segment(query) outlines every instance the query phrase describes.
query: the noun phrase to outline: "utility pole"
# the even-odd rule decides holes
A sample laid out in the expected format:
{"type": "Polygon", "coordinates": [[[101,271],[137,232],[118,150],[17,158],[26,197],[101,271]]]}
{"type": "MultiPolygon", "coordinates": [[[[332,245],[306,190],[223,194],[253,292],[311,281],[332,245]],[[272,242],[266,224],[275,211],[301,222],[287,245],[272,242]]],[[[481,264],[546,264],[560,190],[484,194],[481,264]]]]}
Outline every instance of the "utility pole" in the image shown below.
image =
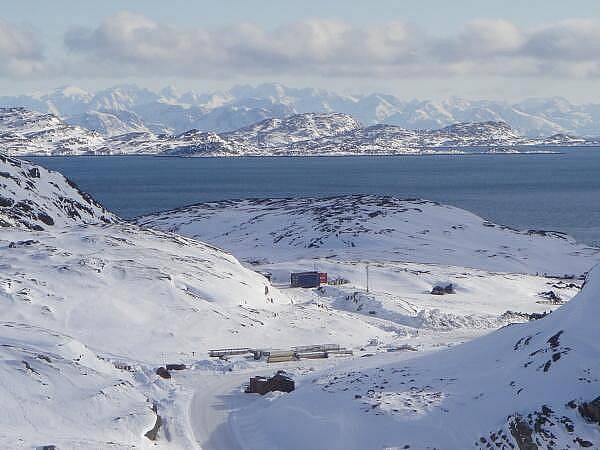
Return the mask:
{"type": "Polygon", "coordinates": [[[366,292],[369,293],[369,265],[367,262],[366,267],[366,292]]]}

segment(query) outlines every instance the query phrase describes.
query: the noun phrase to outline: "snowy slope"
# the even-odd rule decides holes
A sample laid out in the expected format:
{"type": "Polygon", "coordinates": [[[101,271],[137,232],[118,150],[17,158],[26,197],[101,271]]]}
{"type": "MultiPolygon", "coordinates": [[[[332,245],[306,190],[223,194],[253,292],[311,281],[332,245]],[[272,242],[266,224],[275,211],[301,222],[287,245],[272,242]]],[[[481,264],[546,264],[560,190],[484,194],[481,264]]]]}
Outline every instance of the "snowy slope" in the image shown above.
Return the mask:
{"type": "Polygon", "coordinates": [[[211,202],[146,216],[137,220],[140,224],[201,239],[227,249],[242,259],[267,262],[292,261],[301,258],[331,258],[337,260],[407,261],[475,267],[495,271],[580,275],[590,268],[600,257],[598,249],[578,245],[569,237],[559,232],[519,231],[493,224],[467,211],[429,201],[365,195],[353,195],[327,198],[311,198],[238,200],[211,202]]]}
{"type": "MultiPolygon", "coordinates": [[[[276,283],[286,283],[291,271],[319,269],[344,282],[315,289],[317,303],[336,314],[344,312],[397,333],[399,338],[363,348],[354,359],[328,363],[324,369],[298,364],[285,367],[296,376],[297,390],[293,393],[250,398],[239,392],[243,377],[222,382],[214,396],[225,399],[220,407],[230,412],[213,437],[228,448],[293,449],[315,448],[342,449],[388,448],[441,449],[490,448],[596,448],[600,440],[600,430],[583,419],[577,407],[598,397],[600,378],[595,320],[600,289],[600,271],[590,274],[584,291],[575,300],[555,309],[578,292],[577,280],[539,277],[508,272],[583,273],[599,260],[598,250],[580,246],[558,232],[521,232],[494,225],[466,211],[432,202],[371,196],[345,196],[323,199],[280,199],[213,202],[140,218],[141,224],[198,237],[227,249],[262,270],[271,272],[276,283]],[[442,296],[430,295],[433,285],[452,282],[456,293],[442,296]],[[555,311],[542,319],[528,322],[523,313],[555,311]],[[564,299],[559,303],[550,302],[545,294],[550,290],[564,299]],[[370,292],[365,290],[365,264],[369,265],[370,292]],[[510,323],[514,324],[486,336],[490,331],[510,323]],[[526,446],[531,437],[538,447],[526,446]],[[406,344],[417,351],[401,351],[406,344]],[[233,444],[225,436],[235,436],[233,444]]],[[[297,299],[307,295],[299,290],[290,290],[297,299]]]]}
{"type": "MultiPolygon", "coordinates": [[[[119,110],[111,113],[94,111],[68,117],[66,122],[51,114],[42,114],[19,108],[0,108],[0,145],[10,155],[153,154],[184,156],[244,156],[315,155],[412,154],[468,151],[467,147],[478,147],[483,151],[541,151],[534,146],[549,146],[598,145],[597,141],[559,134],[543,138],[525,138],[504,122],[459,123],[437,130],[410,130],[392,125],[376,125],[364,128],[353,116],[337,113],[303,113],[281,118],[269,118],[237,130],[223,133],[193,129],[178,134],[154,133],[155,126],[148,126],[134,113],[119,110]]],[[[173,106],[165,104],[166,109],[160,115],[173,113],[173,106]]]]}
{"type": "Polygon", "coordinates": [[[340,368],[303,377],[297,381],[299,387],[295,393],[258,399],[242,410],[234,412],[233,422],[237,437],[249,448],[274,449],[326,448],[331,449],[400,448],[434,449],[501,448],[537,449],[548,448],[600,448],[599,408],[600,370],[600,348],[596,319],[600,313],[600,270],[596,269],[589,276],[583,291],[570,302],[543,319],[528,323],[509,326],[487,336],[451,349],[410,359],[400,356],[393,362],[356,360],[340,368]]]}
{"type": "Polygon", "coordinates": [[[177,136],[157,138],[156,145],[164,154],[183,156],[281,156],[402,154],[412,154],[454,152],[464,152],[467,147],[479,147],[484,151],[537,151],[533,146],[595,145],[596,141],[565,135],[554,135],[547,138],[524,138],[504,122],[460,123],[437,130],[410,130],[391,125],[376,125],[364,128],[352,116],[336,113],[319,114],[308,113],[295,115],[284,119],[268,119],[242,129],[225,133],[201,132],[195,129],[177,136]]]}
{"type": "Polygon", "coordinates": [[[360,129],[360,124],[350,116],[336,113],[326,114],[309,114],[294,115],[283,119],[267,119],[233,132],[220,134],[191,130],[163,143],[165,153],[172,155],[197,156],[263,154],[291,153],[290,147],[295,144],[301,146],[305,143],[330,138],[360,129]]]}
{"type": "Polygon", "coordinates": [[[91,111],[81,114],[67,117],[65,120],[70,125],[76,126],[100,133],[104,136],[116,136],[134,132],[148,132],[150,131],[139,117],[134,113],[126,111],[117,111],[113,113],[95,111],[91,111]]]}
{"type": "MultiPolygon", "coordinates": [[[[266,347],[322,343],[331,339],[329,325],[335,332],[335,341],[345,346],[364,345],[370,338],[392,341],[397,333],[373,323],[359,320],[347,313],[327,310],[304,298],[293,304],[288,294],[270,285],[263,276],[242,266],[233,256],[214,247],[167,233],[140,229],[137,225],[122,223],[73,187],[64,177],[31,164],[3,157],[0,161],[0,173],[6,174],[2,195],[11,202],[28,201],[34,212],[41,210],[55,220],[41,229],[22,218],[20,210],[2,206],[2,218],[8,222],[0,233],[0,335],[2,340],[0,370],[4,383],[0,383],[0,402],[12,411],[0,419],[0,448],[33,448],[51,443],[63,448],[149,447],[151,443],[144,435],[153,426],[157,415],[150,408],[155,402],[164,421],[157,444],[170,448],[190,448],[195,445],[184,416],[174,415],[174,398],[178,398],[178,385],[164,382],[154,374],[155,368],[167,362],[185,362],[194,366],[213,347],[246,346],[266,347]]],[[[213,363],[205,361],[198,366],[211,370],[213,363]]]]}
{"type": "Polygon", "coordinates": [[[360,128],[361,124],[349,115],[337,113],[322,114],[309,113],[295,115],[282,119],[268,119],[238,130],[230,136],[235,141],[245,142],[255,141],[262,147],[282,147],[297,142],[313,140],[323,137],[330,137],[351,132],[360,128]]]}
{"type": "Polygon", "coordinates": [[[128,448],[142,444],[142,434],[154,425],[157,416],[151,411],[152,403],[136,385],[135,375],[127,370],[120,369],[78,341],[59,332],[20,321],[16,322],[4,320],[0,323],[0,397],[2,405],[11,414],[5,414],[1,420],[0,447],[7,449],[24,448],[40,448],[44,445],[56,445],[60,448],[76,449],[87,448],[128,448]]]}
{"type": "Polygon", "coordinates": [[[54,226],[62,226],[79,223],[109,223],[117,221],[116,217],[99,204],[89,195],[80,191],[73,183],[62,175],[25,161],[0,155],[0,227],[20,226],[33,230],[41,230],[54,226]]]}
{"type": "MultiPolygon", "coordinates": [[[[139,220],[164,232],[120,221],[59,175],[23,161],[2,157],[0,163],[3,203],[0,213],[7,226],[0,230],[0,379],[0,402],[12,411],[0,419],[0,448],[34,448],[52,443],[60,448],[199,448],[214,448],[243,436],[249,448],[315,448],[321,443],[266,429],[255,420],[284,416],[300,421],[319,438],[324,422],[337,442],[365,449],[366,432],[394,438],[398,415],[390,413],[393,422],[381,422],[382,414],[361,415],[366,408],[375,413],[401,398],[424,405],[441,397],[427,389],[441,389],[443,375],[425,371],[446,367],[457,378],[456,389],[442,394],[457,399],[451,409],[458,412],[462,393],[484,388],[481,375],[474,381],[459,370],[474,367],[473,361],[443,350],[439,359],[424,355],[421,373],[410,378],[426,391],[404,393],[401,379],[385,383],[394,389],[388,397],[369,394],[372,384],[383,385],[373,365],[382,361],[394,371],[406,353],[387,352],[409,344],[417,355],[473,339],[509,323],[528,321],[529,315],[555,309],[577,293],[580,281],[487,271],[491,268],[533,273],[529,266],[581,274],[597,256],[558,234],[539,235],[517,232],[489,224],[464,211],[426,201],[356,196],[326,199],[258,200],[213,203],[139,220]],[[207,350],[216,347],[280,348],[332,342],[353,349],[357,357],[323,362],[293,362],[288,367],[300,375],[314,374],[316,368],[336,367],[337,376],[324,372],[302,379],[294,396],[238,402],[240,383],[250,375],[275,370],[260,360],[207,361],[207,350]],[[288,272],[316,265],[347,282],[315,289],[287,288],[288,272]],[[164,381],[153,372],[160,364],[185,362],[189,369],[164,381]],[[236,256],[261,261],[252,268],[273,271],[273,283],[236,260],[236,256]],[[437,297],[429,292],[437,282],[454,282],[457,293],[437,297]],[[366,378],[345,391],[346,370],[366,372],[366,378]],[[368,427],[353,427],[352,442],[334,428],[340,424],[366,423],[368,427]],[[155,443],[144,436],[158,420],[153,405],[163,421],[155,443]],[[366,293],[363,276],[365,259],[370,261],[372,288],[366,293]],[[170,233],[171,227],[189,235],[202,235],[208,244],[170,233]],[[329,383],[332,403],[320,400],[321,390],[329,383]],[[29,216],[12,206],[25,201],[32,207],[29,216]],[[53,218],[53,223],[39,222],[39,210],[53,218]],[[357,385],[363,400],[347,397],[357,385]],[[483,244],[491,252],[506,252],[485,256],[478,247],[483,244]],[[556,292],[558,301],[549,301],[544,291],[556,292]],[[229,422],[229,400],[237,412],[229,422]],[[304,416],[313,404],[321,410],[304,416]],[[342,377],[339,385],[328,381],[334,376],[342,377]],[[218,435],[226,435],[230,441],[219,441],[218,435]],[[226,247],[232,254],[209,244],[226,247]]],[[[489,348],[498,348],[497,357],[511,368],[517,388],[501,377],[497,390],[485,390],[493,400],[526,385],[528,400],[536,393],[534,385],[551,353],[535,353],[535,364],[520,373],[510,355],[526,360],[529,351],[505,350],[491,337],[458,355],[472,355],[503,375],[489,348]]],[[[494,430],[500,414],[516,412],[504,404],[469,429],[469,442],[494,430]]],[[[511,348],[519,337],[532,334],[528,348],[542,348],[546,335],[515,325],[504,329],[511,348]]],[[[551,363],[556,384],[571,376],[560,365],[576,353],[560,348],[561,361],[551,363]]],[[[421,434],[402,434],[416,444],[433,442],[438,435],[434,426],[421,434]]],[[[575,322],[563,315],[565,346],[582,347],[571,335],[575,322]]],[[[581,364],[580,379],[589,375],[591,391],[596,375],[581,364]]],[[[574,418],[578,437],[594,439],[574,418]]],[[[521,411],[540,407],[526,400],[521,411]]],[[[555,313],[531,326],[553,320],[555,313]]],[[[589,399],[588,391],[580,391],[581,399],[589,399]]]]}
{"type": "Polygon", "coordinates": [[[44,114],[20,108],[0,108],[0,145],[3,152],[14,155],[69,155],[91,153],[103,153],[104,138],[99,134],[82,127],[69,125],[52,114],[44,114]]]}
{"type": "MultiPolygon", "coordinates": [[[[175,348],[189,352],[235,341],[264,343],[265,328],[280,341],[298,342],[307,336],[313,337],[311,320],[318,321],[321,312],[291,335],[279,325],[278,313],[289,309],[290,299],[255,271],[244,268],[231,254],[212,246],[164,232],[140,229],[137,225],[122,222],[76,188],[61,175],[23,161],[3,157],[0,161],[1,173],[8,173],[9,189],[2,192],[15,204],[27,201],[36,215],[40,210],[54,218],[53,223],[39,227],[22,218],[21,210],[6,206],[1,209],[6,225],[0,237],[3,258],[2,273],[3,319],[16,321],[28,317],[29,323],[60,331],[104,351],[142,360],[153,360],[163,351],[175,348]],[[103,331],[91,325],[95,321],[103,322],[103,331]],[[142,343],[150,344],[140,355],[137,350],[142,343]],[[208,332],[212,327],[216,330],[224,326],[223,332],[208,332]],[[111,329],[110,339],[102,332],[111,329]]],[[[352,320],[342,317],[346,324],[347,340],[358,331],[352,320]]],[[[378,329],[365,323],[362,338],[378,329]]]]}

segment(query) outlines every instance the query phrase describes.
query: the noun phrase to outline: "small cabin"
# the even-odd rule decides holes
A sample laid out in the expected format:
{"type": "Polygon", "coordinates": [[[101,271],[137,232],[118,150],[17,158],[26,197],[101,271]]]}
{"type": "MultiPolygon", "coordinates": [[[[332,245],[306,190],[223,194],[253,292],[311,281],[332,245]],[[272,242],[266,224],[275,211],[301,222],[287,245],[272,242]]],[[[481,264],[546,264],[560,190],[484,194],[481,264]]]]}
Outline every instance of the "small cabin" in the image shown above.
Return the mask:
{"type": "Polygon", "coordinates": [[[290,283],[291,287],[311,288],[318,287],[322,284],[326,284],[328,279],[327,274],[323,272],[311,271],[312,272],[307,272],[291,273],[290,278],[290,283]]]}
{"type": "Polygon", "coordinates": [[[261,395],[264,395],[269,392],[275,391],[288,392],[286,393],[292,392],[295,388],[295,383],[291,377],[285,372],[280,370],[273,377],[269,378],[261,376],[251,377],[248,387],[245,392],[248,393],[257,393],[261,395]]]}

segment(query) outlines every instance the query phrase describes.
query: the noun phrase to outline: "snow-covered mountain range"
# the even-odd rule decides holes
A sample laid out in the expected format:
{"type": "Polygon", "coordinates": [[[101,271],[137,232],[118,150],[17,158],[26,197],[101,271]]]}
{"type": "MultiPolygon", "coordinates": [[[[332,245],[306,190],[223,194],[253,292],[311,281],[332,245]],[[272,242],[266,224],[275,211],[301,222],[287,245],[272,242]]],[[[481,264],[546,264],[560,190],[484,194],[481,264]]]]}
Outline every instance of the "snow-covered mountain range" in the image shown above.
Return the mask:
{"type": "MultiPolygon", "coordinates": [[[[331,155],[409,154],[470,151],[466,147],[477,147],[484,151],[541,151],[535,146],[599,145],[599,141],[563,135],[555,135],[544,138],[528,138],[521,135],[504,122],[460,123],[436,130],[410,130],[392,125],[375,125],[364,127],[354,117],[339,113],[304,113],[282,118],[269,118],[231,132],[205,132],[194,129],[178,134],[155,134],[141,126],[135,131],[112,136],[106,136],[78,125],[70,125],[50,113],[39,113],[20,108],[0,108],[0,144],[6,153],[13,155],[152,154],[176,156],[234,156],[331,155]]],[[[104,113],[86,113],[89,120],[99,119],[104,113]]]]}
{"type": "Polygon", "coordinates": [[[172,87],[156,92],[133,85],[118,86],[91,93],[72,86],[59,88],[49,93],[0,97],[0,106],[20,106],[33,110],[52,113],[66,120],[68,124],[83,126],[107,135],[114,135],[132,131],[151,131],[158,134],[164,133],[177,134],[193,129],[219,133],[238,129],[267,118],[282,118],[296,114],[337,112],[350,115],[366,126],[384,123],[408,129],[436,129],[462,122],[505,122],[521,134],[532,137],[565,134],[596,137],[600,135],[600,105],[592,104],[576,105],[562,98],[530,99],[514,103],[495,101],[452,98],[442,101],[414,100],[406,101],[387,94],[346,95],[310,88],[298,89],[272,83],[255,86],[237,86],[227,91],[208,93],[189,92],[179,93],[172,87]]]}

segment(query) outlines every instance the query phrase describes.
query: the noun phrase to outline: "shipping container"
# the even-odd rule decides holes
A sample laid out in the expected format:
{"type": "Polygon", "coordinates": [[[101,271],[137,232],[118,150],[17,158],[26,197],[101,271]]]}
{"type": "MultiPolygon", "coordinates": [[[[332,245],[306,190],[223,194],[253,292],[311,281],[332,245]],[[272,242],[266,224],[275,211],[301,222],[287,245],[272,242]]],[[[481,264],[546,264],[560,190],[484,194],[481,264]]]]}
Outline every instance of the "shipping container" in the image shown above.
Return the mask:
{"type": "Polygon", "coordinates": [[[328,282],[327,281],[327,274],[314,271],[313,272],[309,272],[291,273],[290,279],[291,287],[297,287],[308,288],[319,287],[321,283],[325,280],[324,283],[328,282]]]}

